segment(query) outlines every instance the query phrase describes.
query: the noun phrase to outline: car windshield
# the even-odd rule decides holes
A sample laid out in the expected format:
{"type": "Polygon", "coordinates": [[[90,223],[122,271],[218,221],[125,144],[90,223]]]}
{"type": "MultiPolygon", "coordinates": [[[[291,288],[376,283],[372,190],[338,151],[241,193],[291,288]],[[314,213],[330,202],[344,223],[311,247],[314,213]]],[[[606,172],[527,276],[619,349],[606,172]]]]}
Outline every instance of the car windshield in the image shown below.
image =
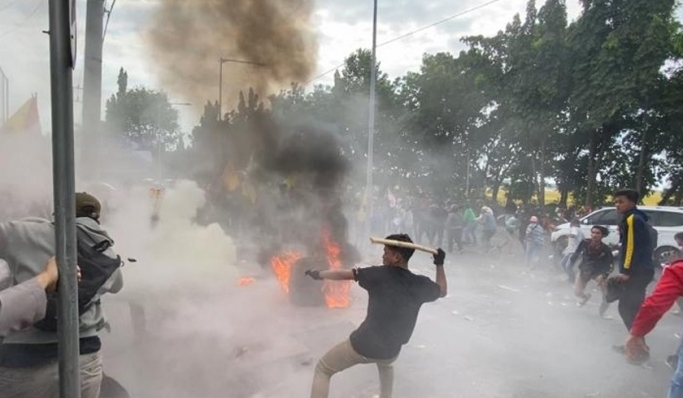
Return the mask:
{"type": "Polygon", "coordinates": [[[584,219],[583,223],[589,225],[617,225],[618,221],[618,215],[615,209],[605,209],[597,212],[591,215],[584,219]]]}

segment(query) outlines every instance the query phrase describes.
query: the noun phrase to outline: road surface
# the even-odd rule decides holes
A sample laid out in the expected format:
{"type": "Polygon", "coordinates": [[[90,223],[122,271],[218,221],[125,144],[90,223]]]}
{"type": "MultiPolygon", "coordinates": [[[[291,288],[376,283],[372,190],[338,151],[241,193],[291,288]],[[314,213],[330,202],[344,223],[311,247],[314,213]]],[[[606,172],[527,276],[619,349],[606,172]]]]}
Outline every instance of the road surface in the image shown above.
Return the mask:
{"type": "MultiPolygon", "coordinates": [[[[651,348],[652,361],[644,366],[630,365],[610,347],[625,342],[626,332],[614,304],[608,311],[609,320],[598,318],[599,293],[594,292],[592,300],[583,308],[578,308],[570,286],[556,270],[544,266],[532,273],[522,265],[519,251],[484,255],[471,248],[466,254],[448,256],[446,265],[450,293],[446,298],[423,307],[414,335],[395,365],[395,398],[575,398],[580,397],[665,398],[671,371],[663,361],[677,346],[683,318],[668,314],[647,340],[651,348]]],[[[258,398],[307,396],[316,360],[329,348],[343,339],[363,320],[367,294],[357,286],[352,287],[353,305],[345,310],[291,307],[273,279],[261,276],[253,285],[239,287],[229,282],[222,292],[183,291],[181,286],[169,294],[146,300],[147,333],[142,336],[134,332],[126,294],[109,299],[106,304],[113,332],[104,336],[105,371],[127,387],[132,397],[169,398],[211,397],[258,398]]],[[[376,368],[367,364],[333,377],[331,398],[371,398],[378,392],[376,368]]],[[[417,253],[410,264],[418,272],[433,276],[431,257],[417,253]]]]}

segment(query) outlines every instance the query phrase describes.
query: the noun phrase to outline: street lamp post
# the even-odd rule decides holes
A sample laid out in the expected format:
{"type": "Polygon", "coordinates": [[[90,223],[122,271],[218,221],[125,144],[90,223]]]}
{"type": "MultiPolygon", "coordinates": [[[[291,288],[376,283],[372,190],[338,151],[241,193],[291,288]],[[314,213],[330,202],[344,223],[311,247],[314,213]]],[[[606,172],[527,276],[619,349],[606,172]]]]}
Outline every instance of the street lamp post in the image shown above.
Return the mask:
{"type": "MultiPolygon", "coordinates": [[[[160,184],[163,182],[162,178],[163,176],[162,159],[161,160],[163,145],[163,141],[162,143],[160,132],[157,138],[157,180],[160,184]]],[[[162,102],[157,107],[157,128],[161,131],[161,114],[162,102]]],[[[171,102],[167,103],[172,107],[175,106],[191,106],[193,103],[185,102],[171,102]]]]}
{"type": "Polygon", "coordinates": [[[373,167],[375,120],[376,78],[376,52],[377,18],[378,0],[374,0],[373,14],[372,48],[369,104],[368,133],[368,141],[366,185],[366,205],[367,207],[365,225],[365,234],[367,238],[371,233],[371,226],[373,214],[373,167]]]}
{"type": "Polygon", "coordinates": [[[219,89],[218,98],[219,120],[222,120],[222,99],[223,77],[223,63],[234,63],[247,64],[259,66],[267,66],[261,63],[250,61],[234,59],[225,58],[221,57],[219,61],[220,66],[219,77],[219,89]]]}

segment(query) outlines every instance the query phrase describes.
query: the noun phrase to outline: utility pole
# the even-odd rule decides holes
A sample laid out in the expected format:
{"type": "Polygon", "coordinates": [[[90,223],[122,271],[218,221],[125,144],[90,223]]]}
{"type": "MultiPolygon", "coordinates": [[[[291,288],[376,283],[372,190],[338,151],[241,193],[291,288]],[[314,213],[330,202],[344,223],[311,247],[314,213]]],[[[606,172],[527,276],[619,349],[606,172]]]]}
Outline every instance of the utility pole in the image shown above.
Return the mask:
{"type": "Polygon", "coordinates": [[[0,68],[0,128],[8,120],[9,116],[9,80],[1,67],[0,68]]]}
{"type": "Polygon", "coordinates": [[[102,84],[103,35],[103,28],[105,11],[104,0],[87,0],[86,19],[86,31],[85,44],[83,93],[82,102],[82,159],[89,169],[97,165],[98,152],[101,147],[101,133],[100,129],[101,119],[102,84]]]}
{"type": "Polygon", "coordinates": [[[469,148],[467,151],[467,168],[466,183],[466,187],[465,196],[469,201],[470,189],[470,161],[469,148]]]}
{"type": "Polygon", "coordinates": [[[55,246],[59,273],[58,290],[59,386],[59,394],[61,398],[81,398],[79,354],[79,328],[77,280],[76,264],[77,260],[76,247],[74,148],[73,103],[72,69],[75,63],[75,0],[49,0],[49,34],[50,54],[53,170],[55,232],[55,246]]]}
{"type": "Polygon", "coordinates": [[[373,185],[373,167],[375,120],[375,110],[376,106],[375,102],[376,94],[376,54],[377,18],[378,0],[374,0],[373,13],[372,48],[370,85],[369,106],[368,129],[368,141],[366,187],[366,203],[367,207],[365,225],[365,234],[367,239],[371,234],[371,226],[373,215],[373,196],[374,192],[373,185]]]}
{"type": "Polygon", "coordinates": [[[223,63],[234,63],[247,64],[259,66],[266,66],[266,65],[258,62],[248,61],[243,60],[231,59],[221,57],[219,60],[219,82],[218,105],[218,120],[222,120],[223,115],[222,114],[222,100],[223,96],[222,92],[223,84],[223,63]]]}

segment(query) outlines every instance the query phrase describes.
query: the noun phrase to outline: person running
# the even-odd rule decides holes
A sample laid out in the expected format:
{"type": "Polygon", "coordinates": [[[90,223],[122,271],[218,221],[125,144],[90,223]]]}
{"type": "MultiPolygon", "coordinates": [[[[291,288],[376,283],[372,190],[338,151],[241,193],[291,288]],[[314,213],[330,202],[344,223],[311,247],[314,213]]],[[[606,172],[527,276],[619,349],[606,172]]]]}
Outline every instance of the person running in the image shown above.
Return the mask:
{"type": "Polygon", "coordinates": [[[570,223],[570,231],[567,242],[567,246],[563,251],[563,257],[561,261],[561,266],[565,271],[568,277],[570,283],[575,283],[574,263],[570,260],[578,248],[579,244],[585,240],[585,236],[580,227],[581,226],[579,218],[574,218],[570,223]]]}
{"type": "Polygon", "coordinates": [[[579,269],[580,273],[575,282],[575,295],[582,300],[578,304],[583,307],[590,299],[591,295],[585,292],[587,285],[590,280],[595,280],[603,293],[603,299],[599,311],[600,316],[603,316],[609,305],[605,300],[606,290],[605,282],[614,268],[614,261],[611,249],[602,240],[608,236],[609,232],[604,226],[593,226],[591,229],[591,238],[581,241],[569,260],[570,268],[580,259],[579,269]]]}
{"type": "MultiPolygon", "coordinates": [[[[629,360],[638,363],[643,362],[649,358],[649,348],[645,341],[645,336],[651,332],[662,317],[671,307],[677,298],[683,297],[683,260],[676,260],[670,265],[664,268],[662,275],[655,289],[650,296],[646,299],[633,320],[625,346],[625,352],[629,360]]],[[[679,345],[674,374],[671,380],[668,398],[683,398],[683,345],[679,345]]]]}
{"type": "Polygon", "coordinates": [[[460,206],[454,204],[450,208],[448,216],[446,220],[446,227],[447,249],[449,253],[453,252],[454,245],[456,246],[459,253],[463,252],[462,238],[465,223],[461,208],[460,206]]]}
{"type": "Polygon", "coordinates": [[[508,235],[504,245],[508,247],[508,252],[513,252],[513,245],[509,242],[517,242],[518,232],[520,225],[520,221],[514,213],[510,213],[506,218],[504,225],[505,225],[505,229],[508,235]]]}
{"type": "MultiPolygon", "coordinates": [[[[672,261],[683,258],[683,232],[680,232],[674,235],[674,240],[675,240],[679,250],[670,257],[672,261]]],[[[672,314],[679,316],[683,315],[683,297],[677,299],[677,307],[672,314]]]]}
{"type": "Polygon", "coordinates": [[[495,234],[497,229],[497,225],[495,217],[493,211],[490,207],[484,206],[481,210],[481,214],[478,221],[482,224],[483,228],[482,238],[484,242],[484,247],[485,251],[489,251],[491,248],[491,239],[495,234]]]}
{"type": "Polygon", "coordinates": [[[478,225],[477,221],[476,216],[472,208],[471,204],[467,203],[463,215],[465,223],[464,236],[464,241],[475,245],[477,244],[476,231],[478,225]]]}
{"type": "MultiPolygon", "coordinates": [[[[366,318],[348,339],[329,350],[316,365],[310,398],[328,398],[331,377],[335,374],[358,364],[376,364],[379,370],[380,384],[380,398],[391,398],[393,389],[393,364],[400,352],[402,346],[408,342],[413,332],[421,305],[447,295],[447,282],[443,267],[446,253],[440,248],[434,258],[436,273],[435,282],[424,276],[414,274],[409,270],[408,262],[414,253],[414,249],[391,246],[384,246],[383,266],[379,266],[346,270],[308,270],[305,274],[316,280],[328,279],[333,280],[354,280],[363,288],[368,291],[369,299],[366,318]]],[[[413,243],[407,234],[389,235],[386,239],[413,243]]]]}
{"type": "Polygon", "coordinates": [[[526,229],[525,236],[526,264],[533,269],[536,268],[540,258],[540,254],[543,248],[544,240],[544,229],[539,225],[539,221],[536,216],[532,216],[529,220],[529,224],[526,229]]]}
{"type": "Polygon", "coordinates": [[[648,284],[652,281],[654,274],[654,265],[653,250],[649,226],[647,224],[648,218],[646,214],[636,208],[636,204],[640,198],[637,191],[627,189],[616,192],[614,196],[617,212],[624,217],[619,226],[620,236],[620,252],[619,275],[615,276],[615,281],[620,287],[622,291],[619,297],[619,312],[626,328],[630,330],[634,319],[645,297],[648,284]]]}

